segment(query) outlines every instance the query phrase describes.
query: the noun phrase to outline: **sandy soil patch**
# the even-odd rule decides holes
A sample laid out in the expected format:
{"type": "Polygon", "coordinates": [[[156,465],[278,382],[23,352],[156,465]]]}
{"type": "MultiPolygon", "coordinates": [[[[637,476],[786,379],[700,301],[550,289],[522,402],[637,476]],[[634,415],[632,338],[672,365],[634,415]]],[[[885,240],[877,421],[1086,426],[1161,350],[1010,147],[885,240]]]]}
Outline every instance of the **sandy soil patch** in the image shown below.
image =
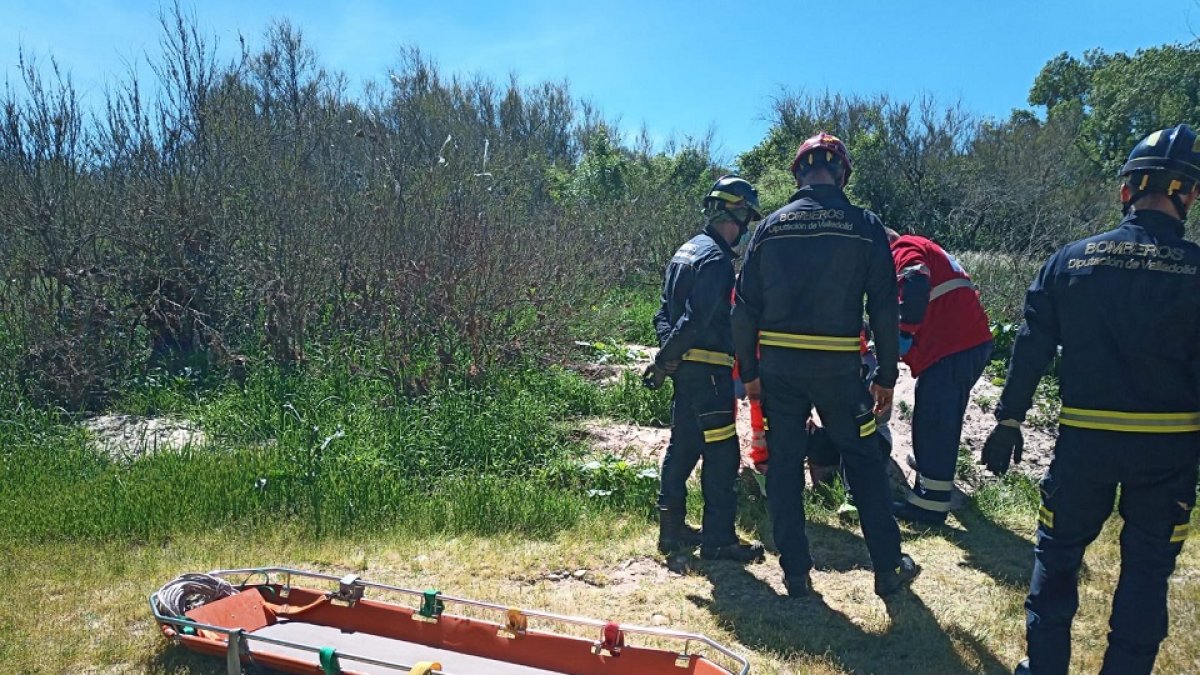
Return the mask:
{"type": "Polygon", "coordinates": [[[167,418],[150,418],[128,415],[104,415],[88,419],[83,426],[90,432],[95,448],[117,460],[130,461],[161,450],[177,450],[189,446],[203,445],[206,440],[205,434],[195,424],[182,420],[167,418]]]}
{"type": "MultiPolygon", "coordinates": [[[[615,423],[610,420],[594,419],[584,422],[582,429],[590,444],[598,450],[632,461],[640,460],[661,463],[670,437],[670,429],[615,423]]],[[[898,482],[902,477],[910,486],[914,479],[911,419],[916,383],[906,365],[901,364],[894,397],[895,405],[890,423],[893,437],[893,480],[898,482]]],[[[961,443],[977,458],[987,437],[995,422],[992,410],[1002,390],[986,375],[974,386],[964,419],[961,443]]],[[[1013,468],[1039,479],[1049,466],[1056,436],[1053,430],[1025,425],[1024,460],[1013,468]]],[[[656,349],[631,345],[628,351],[642,355],[636,363],[622,366],[598,366],[594,373],[600,381],[617,376],[624,370],[642,370],[654,353],[656,349]]],[[[745,400],[740,400],[737,409],[739,437],[745,465],[749,466],[750,435],[749,406],[745,400]]],[[[960,493],[969,494],[973,489],[967,477],[959,476],[960,493]]],[[[959,494],[955,501],[960,504],[964,494],[959,494]]]]}

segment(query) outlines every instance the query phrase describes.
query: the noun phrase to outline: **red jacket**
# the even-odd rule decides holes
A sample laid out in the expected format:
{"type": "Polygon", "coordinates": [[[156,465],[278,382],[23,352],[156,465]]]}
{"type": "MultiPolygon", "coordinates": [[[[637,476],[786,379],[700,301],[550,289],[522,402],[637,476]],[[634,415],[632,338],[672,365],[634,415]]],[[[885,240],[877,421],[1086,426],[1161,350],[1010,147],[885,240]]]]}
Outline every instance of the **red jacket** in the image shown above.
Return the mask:
{"type": "Polygon", "coordinates": [[[978,292],[971,283],[969,276],[956,259],[931,240],[915,235],[904,235],[891,244],[898,280],[901,303],[900,330],[914,335],[913,345],[902,359],[910,368],[915,378],[930,366],[945,357],[977,346],[992,339],[988,318],[980,302],[978,292]]]}

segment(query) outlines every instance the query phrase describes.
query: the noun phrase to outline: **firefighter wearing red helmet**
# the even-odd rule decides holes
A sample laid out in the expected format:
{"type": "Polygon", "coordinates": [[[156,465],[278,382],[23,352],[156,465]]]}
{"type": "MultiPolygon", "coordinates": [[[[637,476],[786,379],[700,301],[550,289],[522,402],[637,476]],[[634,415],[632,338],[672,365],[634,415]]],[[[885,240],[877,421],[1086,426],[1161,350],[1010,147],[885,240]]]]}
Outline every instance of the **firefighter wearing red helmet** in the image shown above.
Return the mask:
{"type": "Polygon", "coordinates": [[[790,168],[792,175],[797,177],[812,168],[827,166],[835,166],[840,168],[840,172],[834,178],[838,187],[844,188],[848,182],[852,171],[852,164],[845,144],[837,137],[822,131],[806,140],[800,145],[790,168]]]}
{"type": "Polygon", "coordinates": [[[798,597],[809,594],[812,560],[806,535],[803,505],[803,464],[807,450],[807,422],[815,406],[831,440],[840,448],[846,477],[859,511],[860,521],[875,570],[875,592],[881,596],[894,593],[916,576],[920,568],[901,551],[898,525],[892,514],[884,462],[878,450],[876,416],[890,409],[898,358],[898,297],[892,258],[882,222],[875,214],[850,203],[843,191],[853,168],[844,143],[824,131],[801,143],[791,166],[798,185],[788,204],[768,216],[754,232],[738,282],[732,322],[739,366],[749,396],[761,398],[768,423],[767,444],[771,451],[767,485],[768,505],[788,595],[798,597]],[[860,377],[860,339],[864,300],[879,362],[869,393],[860,377]]]}
{"type": "Polygon", "coordinates": [[[1078,576],[1086,547],[1098,536],[1116,501],[1122,518],[1120,575],[1113,601],[1102,675],[1149,675],[1168,628],[1167,585],[1189,529],[1190,514],[1196,499],[1197,463],[1200,458],[1200,246],[1183,238],[1186,215],[1200,193],[1200,140],[1191,128],[1183,124],[1151,133],[1133,149],[1121,171],[1120,197],[1126,213],[1118,228],[1068,244],[1050,257],[1027,290],[1023,322],[1014,345],[1008,376],[996,412],[998,423],[985,443],[981,459],[993,472],[1002,473],[1022,454],[1021,426],[1041,376],[1060,352],[1058,370],[1062,404],[1053,459],[1041,486],[1042,497],[1030,590],[1026,600],[1028,659],[1017,666],[1016,674],[1065,675],[1070,671],[1071,627],[1079,603],[1078,576]]]}
{"type": "Polygon", "coordinates": [[[729,309],[734,281],[734,249],[745,236],[751,221],[760,219],[757,192],[747,180],[729,174],[718,179],[703,200],[704,230],[677,249],[665,272],[660,310],[653,319],[661,348],[644,374],[643,383],[650,389],[658,388],[669,374],[675,380],[671,436],[662,468],[658,505],[660,520],[658,550],[666,555],[699,546],[701,558],[751,562],[765,557],[761,544],[740,542],[735,530],[737,473],[740,462],[740,449],[736,433],[732,368],[734,361],[729,309]],[[704,500],[703,521],[701,531],[685,524],[687,480],[702,458],[701,487],[704,500]]]}

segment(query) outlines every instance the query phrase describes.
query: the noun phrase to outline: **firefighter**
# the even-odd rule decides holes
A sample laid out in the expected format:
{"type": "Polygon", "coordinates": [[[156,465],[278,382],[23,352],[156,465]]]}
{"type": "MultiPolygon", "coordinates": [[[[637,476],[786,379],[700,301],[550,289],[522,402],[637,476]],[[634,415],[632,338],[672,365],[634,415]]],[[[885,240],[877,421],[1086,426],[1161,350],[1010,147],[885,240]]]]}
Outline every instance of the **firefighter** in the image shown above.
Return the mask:
{"type": "Polygon", "coordinates": [[[972,388],[989,362],[992,351],[992,337],[987,315],[969,276],[959,262],[930,239],[915,235],[901,235],[887,228],[900,292],[900,330],[899,353],[916,380],[912,425],[912,438],[917,474],[916,483],[905,501],[892,505],[897,519],[934,525],[944,523],[949,510],[963,421],[972,388]]]}
{"type": "Polygon", "coordinates": [[[768,423],[767,444],[770,449],[770,470],[766,476],[768,505],[788,596],[801,597],[809,594],[812,560],[806,535],[802,496],[807,422],[814,405],[831,439],[841,449],[848,484],[856,499],[864,535],[875,569],[875,592],[882,596],[895,592],[919,572],[911,558],[901,552],[898,526],[890,511],[889,489],[877,443],[875,414],[889,410],[897,371],[898,315],[895,275],[882,223],[875,214],[850,204],[842,190],[851,174],[851,161],[842,141],[824,131],[800,144],[791,168],[798,186],[789,203],[766,218],[754,233],[738,283],[733,316],[734,337],[741,373],[749,396],[761,398],[768,423]],[[878,350],[879,369],[868,392],[860,378],[860,338],[864,299],[878,350]]]}
{"type": "Polygon", "coordinates": [[[658,551],[667,554],[699,545],[702,558],[752,562],[764,558],[762,544],[741,542],[735,532],[736,480],[740,462],[740,449],[735,426],[732,335],[730,324],[730,303],[734,281],[734,249],[746,235],[750,223],[761,218],[756,191],[750,183],[732,174],[719,178],[703,200],[704,230],[679,248],[666,268],[660,310],[653,320],[661,349],[644,374],[644,385],[657,389],[669,374],[674,380],[671,437],[661,471],[661,485],[658,503],[660,520],[658,551]],[[704,502],[702,530],[686,525],[686,481],[702,457],[701,485],[704,502]]]}
{"type": "Polygon", "coordinates": [[[1023,440],[1020,426],[1031,404],[1037,383],[1060,348],[1058,371],[1062,405],[1054,457],[1041,485],[1042,497],[1030,590],[1026,600],[1027,657],[1016,669],[1016,674],[1057,675],[1069,672],[1072,621],[1078,607],[1078,574],[1086,547],[1097,537],[1117,502],[1122,517],[1120,578],[1114,595],[1103,675],[1150,674],[1168,625],[1167,584],[1186,536],[1196,493],[1200,430],[1200,246],[1183,239],[1185,216],[1197,198],[1200,181],[1200,143],[1194,130],[1183,124],[1152,133],[1135,146],[1119,173],[1124,218],[1116,229],[1068,244],[1047,260],[1027,291],[1023,322],[1014,345],[1008,376],[995,414],[998,422],[983,447],[982,462],[998,475],[1020,458],[1023,440]]]}

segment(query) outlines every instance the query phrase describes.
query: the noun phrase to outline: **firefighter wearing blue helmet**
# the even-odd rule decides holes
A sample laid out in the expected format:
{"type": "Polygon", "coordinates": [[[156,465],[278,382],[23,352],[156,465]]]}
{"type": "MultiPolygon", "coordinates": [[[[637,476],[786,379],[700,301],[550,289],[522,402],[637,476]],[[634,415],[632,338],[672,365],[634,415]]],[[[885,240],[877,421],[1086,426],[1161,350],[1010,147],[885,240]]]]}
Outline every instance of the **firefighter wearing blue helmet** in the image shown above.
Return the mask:
{"type": "Polygon", "coordinates": [[[1078,606],[1078,575],[1086,547],[1098,536],[1116,501],[1122,518],[1120,578],[1114,595],[1103,675],[1150,674],[1168,625],[1167,582],[1188,532],[1189,517],[1196,500],[1197,464],[1200,453],[1200,246],[1183,239],[1185,218],[1200,192],[1200,142],[1192,129],[1183,124],[1151,133],[1133,149],[1120,172],[1124,218],[1116,229],[1068,244],[1050,257],[1027,290],[1023,323],[1014,346],[1007,380],[996,413],[998,423],[984,445],[982,460],[994,473],[1003,473],[1022,452],[1021,426],[1040,378],[1061,348],[1058,370],[1062,397],[1059,434],[1052,463],[1041,485],[1042,498],[1030,590],[1026,600],[1028,658],[1017,667],[1016,674],[1065,675],[1070,671],[1071,625],[1078,606]]]}

